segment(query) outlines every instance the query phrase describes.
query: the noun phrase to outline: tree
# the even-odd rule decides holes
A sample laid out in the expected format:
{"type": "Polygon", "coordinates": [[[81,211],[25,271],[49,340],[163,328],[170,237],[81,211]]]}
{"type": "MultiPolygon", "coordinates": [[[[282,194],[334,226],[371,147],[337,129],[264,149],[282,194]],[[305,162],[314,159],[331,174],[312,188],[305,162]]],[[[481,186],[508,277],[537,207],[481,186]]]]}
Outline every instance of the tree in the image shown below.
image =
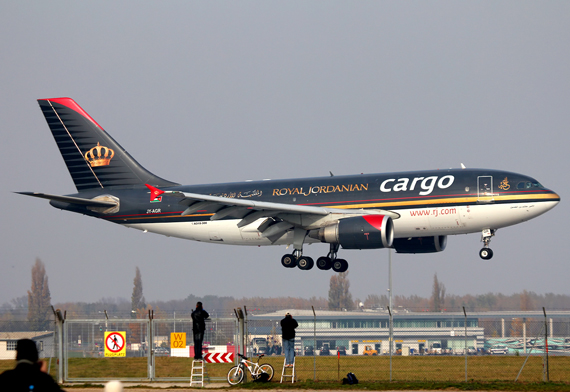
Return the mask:
{"type": "Polygon", "coordinates": [[[136,272],[134,280],[134,284],[133,291],[131,299],[131,304],[132,318],[137,318],[134,316],[140,308],[141,309],[145,310],[146,306],[145,299],[143,295],[143,291],[142,280],[140,271],[139,267],[136,267],[136,272]]]}
{"type": "Polygon", "coordinates": [[[533,309],[534,308],[533,303],[531,296],[531,294],[526,290],[524,290],[520,295],[520,310],[524,311],[528,311],[533,309]]]}
{"type": "Polygon", "coordinates": [[[50,323],[49,317],[51,310],[51,300],[48,282],[48,278],[46,274],[44,263],[38,258],[32,268],[32,279],[31,290],[28,291],[28,320],[30,323],[30,329],[36,331],[48,330],[50,323]]]}
{"type": "Polygon", "coordinates": [[[343,272],[335,275],[331,277],[330,282],[329,295],[328,308],[331,310],[341,310],[343,309],[350,310],[354,309],[354,303],[352,299],[352,296],[349,290],[350,283],[347,277],[349,272],[343,272]]]}
{"type": "Polygon", "coordinates": [[[432,306],[432,311],[439,312],[441,311],[445,302],[445,286],[438,281],[437,274],[434,274],[434,280],[432,294],[431,302],[432,306]]]}

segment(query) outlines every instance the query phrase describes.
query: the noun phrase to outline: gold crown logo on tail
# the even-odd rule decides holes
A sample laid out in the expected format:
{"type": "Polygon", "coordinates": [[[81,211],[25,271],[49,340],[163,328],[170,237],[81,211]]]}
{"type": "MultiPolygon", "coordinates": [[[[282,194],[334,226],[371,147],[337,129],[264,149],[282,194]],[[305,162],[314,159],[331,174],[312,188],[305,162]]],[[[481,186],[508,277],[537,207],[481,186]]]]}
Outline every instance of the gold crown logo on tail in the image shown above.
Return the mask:
{"type": "Polygon", "coordinates": [[[104,146],[100,146],[99,141],[96,146],[87,151],[84,156],[87,162],[93,167],[105,166],[109,165],[111,160],[114,156],[114,150],[110,148],[104,146]]]}

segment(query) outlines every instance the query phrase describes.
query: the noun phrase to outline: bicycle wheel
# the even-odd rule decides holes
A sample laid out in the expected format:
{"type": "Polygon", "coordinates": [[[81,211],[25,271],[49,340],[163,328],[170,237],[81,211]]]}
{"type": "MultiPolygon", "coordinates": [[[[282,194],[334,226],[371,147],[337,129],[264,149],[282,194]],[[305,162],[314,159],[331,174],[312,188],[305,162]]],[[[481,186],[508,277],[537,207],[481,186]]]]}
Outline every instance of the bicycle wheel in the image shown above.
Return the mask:
{"type": "Polygon", "coordinates": [[[262,364],[264,365],[260,365],[260,371],[268,374],[269,378],[268,377],[268,381],[271,381],[273,377],[274,373],[274,368],[269,364],[262,364]]]}
{"type": "Polygon", "coordinates": [[[235,385],[243,381],[244,375],[244,371],[241,367],[237,366],[233,366],[229,371],[227,375],[227,380],[230,385],[235,385]]]}

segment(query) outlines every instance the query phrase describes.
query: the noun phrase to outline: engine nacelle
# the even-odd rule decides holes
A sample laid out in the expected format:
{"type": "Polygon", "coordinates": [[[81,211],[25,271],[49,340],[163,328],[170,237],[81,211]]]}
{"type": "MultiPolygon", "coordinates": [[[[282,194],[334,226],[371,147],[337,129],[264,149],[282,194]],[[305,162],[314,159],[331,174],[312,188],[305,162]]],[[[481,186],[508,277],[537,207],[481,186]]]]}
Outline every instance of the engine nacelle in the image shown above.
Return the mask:
{"type": "Polygon", "coordinates": [[[380,215],[366,215],[341,219],[335,223],[316,230],[312,230],[308,235],[311,237],[327,243],[338,243],[345,249],[369,249],[388,248],[392,246],[394,236],[394,232],[392,219],[388,216],[380,215]]]}
{"type": "Polygon", "coordinates": [[[403,238],[396,238],[393,242],[393,248],[399,253],[431,253],[443,251],[445,249],[447,242],[447,235],[442,235],[440,236],[421,237],[403,238]]]}

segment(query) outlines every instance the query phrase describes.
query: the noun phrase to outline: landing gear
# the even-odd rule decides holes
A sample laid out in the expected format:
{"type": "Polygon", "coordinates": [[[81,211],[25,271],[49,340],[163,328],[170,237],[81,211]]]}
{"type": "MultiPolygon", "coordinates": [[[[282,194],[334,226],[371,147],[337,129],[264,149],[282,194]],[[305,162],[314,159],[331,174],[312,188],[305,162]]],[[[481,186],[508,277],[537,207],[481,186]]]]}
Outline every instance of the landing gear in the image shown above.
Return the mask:
{"type": "MultiPolygon", "coordinates": [[[[336,272],[345,272],[348,268],[348,262],[343,259],[337,259],[337,253],[339,248],[339,244],[330,244],[330,250],[327,256],[319,257],[316,262],[317,268],[321,270],[330,270],[331,268],[336,272]]],[[[311,257],[305,256],[302,255],[302,242],[298,241],[295,247],[293,254],[287,254],[282,257],[281,262],[284,267],[289,268],[297,267],[302,270],[308,270],[312,269],[315,263],[311,257]]],[[[305,239],[300,232],[297,238],[305,239]]]]}
{"type": "Polygon", "coordinates": [[[493,256],[493,252],[489,247],[490,242],[492,237],[495,235],[496,229],[486,229],[482,231],[482,236],[481,241],[484,242],[484,246],[479,252],[480,257],[485,260],[490,260],[493,256]]]}
{"type": "Polygon", "coordinates": [[[342,259],[335,259],[332,265],[332,269],[336,272],[337,272],[341,273],[346,271],[348,268],[348,263],[346,260],[342,259]]]}
{"type": "Polygon", "coordinates": [[[479,254],[482,259],[487,260],[491,259],[493,255],[493,251],[489,248],[482,248],[479,252],[479,254]]]}
{"type": "Polygon", "coordinates": [[[297,259],[294,255],[290,254],[287,254],[283,256],[281,260],[282,265],[287,268],[293,268],[297,266],[297,259]]]}
{"type": "Polygon", "coordinates": [[[327,270],[331,269],[332,265],[332,260],[328,257],[324,257],[324,256],[318,258],[316,264],[317,264],[317,268],[321,270],[327,270]]]}
{"type": "MultiPolygon", "coordinates": [[[[311,257],[306,256],[302,256],[298,258],[293,254],[287,254],[282,257],[281,262],[284,267],[288,268],[292,268],[297,267],[302,270],[308,270],[312,269],[315,263],[311,257]]],[[[331,258],[322,256],[318,258],[316,262],[317,268],[321,270],[330,270],[331,268],[336,272],[345,272],[348,268],[348,262],[343,259],[337,259],[331,260],[331,258]]]]}
{"type": "Polygon", "coordinates": [[[314,264],[314,262],[312,258],[305,256],[303,256],[298,259],[297,260],[297,265],[299,269],[304,270],[309,270],[313,268],[314,264]]]}

